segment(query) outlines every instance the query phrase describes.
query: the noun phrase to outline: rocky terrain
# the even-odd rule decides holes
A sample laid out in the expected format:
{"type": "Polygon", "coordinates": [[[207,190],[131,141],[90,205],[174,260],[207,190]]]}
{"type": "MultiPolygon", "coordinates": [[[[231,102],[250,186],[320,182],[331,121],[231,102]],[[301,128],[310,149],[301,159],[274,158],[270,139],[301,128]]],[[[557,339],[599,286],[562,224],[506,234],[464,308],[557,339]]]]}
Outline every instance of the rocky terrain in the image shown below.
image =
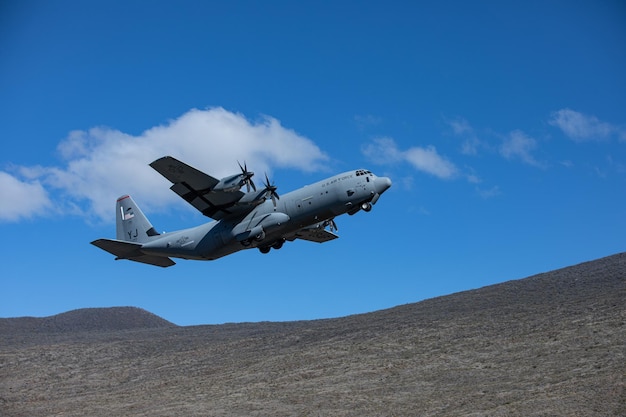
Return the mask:
{"type": "Polygon", "coordinates": [[[178,327],[141,309],[126,308],[79,310],[47,318],[0,319],[0,416],[377,416],[626,416],[626,254],[620,254],[519,280],[367,314],[327,320],[280,323],[251,323],[208,326],[178,327]]]}

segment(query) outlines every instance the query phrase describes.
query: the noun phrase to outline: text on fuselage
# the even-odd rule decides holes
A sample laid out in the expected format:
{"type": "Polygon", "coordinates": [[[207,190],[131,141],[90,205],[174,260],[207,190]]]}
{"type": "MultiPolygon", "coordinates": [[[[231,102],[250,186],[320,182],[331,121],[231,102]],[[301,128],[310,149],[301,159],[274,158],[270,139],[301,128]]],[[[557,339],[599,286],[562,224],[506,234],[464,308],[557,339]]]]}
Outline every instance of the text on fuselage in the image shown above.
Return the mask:
{"type": "Polygon", "coordinates": [[[322,187],[330,186],[342,181],[344,181],[353,178],[354,176],[353,174],[349,174],[344,176],[333,179],[327,182],[322,184],[322,187]]]}

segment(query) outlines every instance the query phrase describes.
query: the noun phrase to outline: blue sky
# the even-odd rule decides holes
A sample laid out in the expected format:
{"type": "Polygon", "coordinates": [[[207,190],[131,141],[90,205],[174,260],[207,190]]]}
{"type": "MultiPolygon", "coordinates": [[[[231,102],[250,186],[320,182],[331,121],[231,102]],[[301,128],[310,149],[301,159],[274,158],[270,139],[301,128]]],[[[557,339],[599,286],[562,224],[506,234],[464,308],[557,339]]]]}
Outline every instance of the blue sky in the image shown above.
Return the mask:
{"type": "Polygon", "coordinates": [[[536,274],[626,250],[626,6],[620,1],[443,2],[270,2],[10,1],[0,5],[0,118],[4,148],[0,160],[0,219],[2,264],[0,268],[0,317],[47,316],[82,307],[138,306],[181,325],[250,321],[316,319],[366,312],[536,274]],[[238,172],[237,159],[259,174],[268,172],[283,193],[339,172],[363,167],[392,178],[394,185],[370,212],[336,218],[341,238],[321,245],[297,241],[267,255],[246,250],[213,262],[182,261],[167,269],[118,260],[88,243],[96,238],[115,236],[114,209],[116,197],[130,192],[158,230],[171,231],[208,221],[169,190],[169,184],[147,164],[162,155],[172,155],[218,177],[238,172]]]}

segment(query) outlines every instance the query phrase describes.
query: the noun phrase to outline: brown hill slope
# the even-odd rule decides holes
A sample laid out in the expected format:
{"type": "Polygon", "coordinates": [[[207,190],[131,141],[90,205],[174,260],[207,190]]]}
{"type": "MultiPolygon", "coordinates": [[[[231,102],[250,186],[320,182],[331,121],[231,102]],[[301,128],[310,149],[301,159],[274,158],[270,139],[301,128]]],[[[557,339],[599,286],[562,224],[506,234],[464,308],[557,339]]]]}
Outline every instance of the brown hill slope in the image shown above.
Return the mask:
{"type": "Polygon", "coordinates": [[[626,416],[625,374],[626,370],[626,253],[523,279],[377,312],[338,319],[287,323],[262,323],[95,332],[47,334],[34,333],[30,339],[11,339],[0,346],[0,416],[75,415],[107,416],[210,415],[318,415],[351,416],[377,415],[506,416],[626,416]]]}
{"type": "Polygon", "coordinates": [[[87,331],[112,331],[121,330],[174,327],[174,324],[140,308],[132,307],[114,307],[112,308],[90,308],[74,310],[56,315],[42,318],[27,317],[0,319],[0,334],[14,334],[47,333],[64,332],[73,333],[87,331]]]}

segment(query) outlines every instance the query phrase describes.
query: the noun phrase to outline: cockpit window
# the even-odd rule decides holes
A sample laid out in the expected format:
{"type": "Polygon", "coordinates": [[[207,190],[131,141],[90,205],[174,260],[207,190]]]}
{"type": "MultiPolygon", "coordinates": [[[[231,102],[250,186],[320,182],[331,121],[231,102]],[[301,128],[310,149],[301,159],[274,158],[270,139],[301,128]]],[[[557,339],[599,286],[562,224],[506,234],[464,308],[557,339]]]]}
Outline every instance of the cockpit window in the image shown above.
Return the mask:
{"type": "Polygon", "coordinates": [[[357,170],[356,173],[357,176],[367,175],[371,176],[373,174],[370,171],[366,170],[357,170]]]}

